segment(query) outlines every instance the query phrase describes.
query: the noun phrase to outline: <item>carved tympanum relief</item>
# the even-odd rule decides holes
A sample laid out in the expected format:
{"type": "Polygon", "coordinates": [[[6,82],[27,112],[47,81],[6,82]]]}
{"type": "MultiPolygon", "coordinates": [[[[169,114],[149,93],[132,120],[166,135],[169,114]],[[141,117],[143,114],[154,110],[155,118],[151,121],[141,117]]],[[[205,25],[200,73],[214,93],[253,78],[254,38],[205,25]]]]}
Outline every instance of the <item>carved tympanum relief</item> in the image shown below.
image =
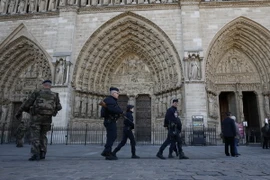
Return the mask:
{"type": "Polygon", "coordinates": [[[234,49],[234,50],[229,51],[222,59],[217,66],[216,71],[216,82],[221,83],[241,82],[242,83],[255,83],[260,81],[259,75],[254,64],[250,61],[248,57],[238,51],[234,49]]]}
{"type": "Polygon", "coordinates": [[[153,92],[153,87],[154,81],[151,73],[148,67],[138,56],[134,54],[130,54],[123,59],[121,64],[118,67],[114,73],[112,77],[112,85],[119,87],[123,93],[130,94],[152,94],[153,92]]]}

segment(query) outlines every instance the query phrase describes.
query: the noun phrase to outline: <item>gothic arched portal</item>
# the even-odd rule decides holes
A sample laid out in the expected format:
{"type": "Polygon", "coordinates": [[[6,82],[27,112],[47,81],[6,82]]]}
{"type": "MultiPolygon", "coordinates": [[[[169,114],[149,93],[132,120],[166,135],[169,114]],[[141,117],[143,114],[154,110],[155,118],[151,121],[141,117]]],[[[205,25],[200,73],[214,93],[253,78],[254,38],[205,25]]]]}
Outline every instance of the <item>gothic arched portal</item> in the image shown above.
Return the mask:
{"type": "Polygon", "coordinates": [[[270,46],[270,33],[267,29],[255,22],[244,17],[239,17],[226,25],[219,31],[210,45],[206,58],[206,87],[208,95],[208,110],[213,122],[219,122],[217,119],[223,120],[224,115],[223,111],[231,111],[237,118],[237,122],[248,121],[249,129],[254,129],[258,130],[264,117],[270,117],[269,108],[269,88],[270,46]],[[256,104],[250,108],[250,104],[256,104]],[[263,106],[263,97],[264,99],[265,106],[263,106]]]}
{"type": "MultiPolygon", "coordinates": [[[[135,104],[137,97],[141,94],[147,94],[151,96],[149,99],[154,105],[152,109],[152,119],[162,117],[170,104],[170,100],[174,97],[181,97],[181,87],[183,75],[181,61],[176,49],[171,41],[164,31],[152,22],[145,18],[136,14],[130,12],[126,12],[113,18],[100,27],[96,32],[92,34],[83,47],[77,59],[74,71],[72,84],[75,90],[74,97],[74,108],[73,116],[75,121],[90,119],[99,119],[99,112],[98,101],[102,99],[108,94],[108,90],[110,86],[118,86],[122,94],[126,94],[129,98],[129,103],[135,104]]],[[[151,117],[149,122],[151,125],[151,117]]]]}
{"type": "MultiPolygon", "coordinates": [[[[24,98],[35,89],[38,88],[41,83],[44,79],[51,79],[51,72],[50,63],[47,58],[45,54],[42,50],[38,45],[28,38],[24,36],[20,36],[14,40],[3,47],[0,51],[0,92],[1,100],[0,98],[1,115],[1,119],[0,123],[2,123],[12,128],[17,128],[19,121],[14,118],[14,114],[18,109],[24,98]]],[[[23,113],[23,118],[27,119],[27,113],[23,113]]]]}

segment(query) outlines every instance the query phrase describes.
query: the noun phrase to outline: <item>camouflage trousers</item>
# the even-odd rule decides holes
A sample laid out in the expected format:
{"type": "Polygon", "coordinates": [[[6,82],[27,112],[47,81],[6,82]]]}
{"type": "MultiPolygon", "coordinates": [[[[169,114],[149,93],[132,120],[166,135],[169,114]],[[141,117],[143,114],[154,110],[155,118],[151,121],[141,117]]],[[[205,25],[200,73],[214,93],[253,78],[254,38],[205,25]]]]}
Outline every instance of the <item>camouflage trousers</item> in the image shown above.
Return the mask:
{"type": "Polygon", "coordinates": [[[45,152],[46,155],[47,149],[47,138],[46,136],[47,132],[51,130],[51,124],[52,120],[51,116],[46,116],[36,115],[31,117],[30,131],[31,133],[31,151],[32,155],[38,155],[38,156],[42,153],[40,152],[45,152]]]}
{"type": "Polygon", "coordinates": [[[17,138],[16,141],[16,147],[23,147],[24,142],[24,138],[23,137],[21,138],[17,138]]]}

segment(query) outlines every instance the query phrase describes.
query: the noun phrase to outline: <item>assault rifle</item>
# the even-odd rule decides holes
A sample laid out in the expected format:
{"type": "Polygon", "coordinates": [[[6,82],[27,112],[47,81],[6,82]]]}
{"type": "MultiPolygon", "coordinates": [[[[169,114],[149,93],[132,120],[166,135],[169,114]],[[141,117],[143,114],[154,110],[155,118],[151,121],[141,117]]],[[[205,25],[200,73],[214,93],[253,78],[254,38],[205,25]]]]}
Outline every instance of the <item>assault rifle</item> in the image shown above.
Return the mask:
{"type": "MultiPolygon", "coordinates": [[[[107,108],[107,104],[103,101],[102,101],[98,104],[101,106],[105,108],[107,108]]],[[[121,116],[125,119],[126,119],[133,124],[133,127],[134,125],[133,121],[132,121],[123,114],[120,114],[120,116],[121,116]]]]}

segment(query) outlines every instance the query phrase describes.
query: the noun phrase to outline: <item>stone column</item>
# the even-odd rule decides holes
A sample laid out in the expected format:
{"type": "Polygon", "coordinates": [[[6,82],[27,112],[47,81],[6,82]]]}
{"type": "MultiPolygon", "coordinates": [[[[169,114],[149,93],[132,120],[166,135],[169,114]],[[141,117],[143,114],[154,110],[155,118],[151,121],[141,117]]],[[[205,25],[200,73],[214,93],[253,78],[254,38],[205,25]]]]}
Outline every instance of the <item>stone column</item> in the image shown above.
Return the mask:
{"type": "Polygon", "coordinates": [[[91,118],[93,115],[93,101],[92,96],[88,96],[88,110],[87,114],[88,118],[91,118]]]}
{"type": "Polygon", "coordinates": [[[245,117],[244,119],[243,106],[243,96],[242,91],[237,91],[237,96],[236,98],[238,103],[237,104],[237,112],[239,113],[238,116],[238,122],[240,122],[244,121],[245,117]]]}
{"type": "Polygon", "coordinates": [[[98,105],[97,100],[98,102],[98,97],[97,96],[93,96],[93,118],[97,118],[98,116],[97,117],[98,111],[98,106],[97,108],[98,105]]]}
{"type": "Polygon", "coordinates": [[[86,111],[87,107],[87,101],[88,103],[87,97],[88,96],[84,95],[82,97],[82,102],[81,107],[82,105],[81,110],[81,117],[85,118],[87,113],[86,111]]]}

